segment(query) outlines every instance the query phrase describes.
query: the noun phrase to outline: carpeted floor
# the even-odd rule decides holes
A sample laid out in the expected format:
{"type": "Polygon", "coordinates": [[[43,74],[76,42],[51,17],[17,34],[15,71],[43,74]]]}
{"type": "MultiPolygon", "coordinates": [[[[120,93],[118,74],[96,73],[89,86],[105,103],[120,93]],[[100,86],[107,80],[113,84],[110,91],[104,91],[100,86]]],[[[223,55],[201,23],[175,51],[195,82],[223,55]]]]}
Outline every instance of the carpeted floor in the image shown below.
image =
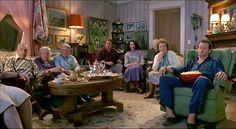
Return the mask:
{"type": "MultiPolygon", "coordinates": [[[[95,113],[87,117],[87,123],[76,128],[99,128],[103,129],[112,128],[187,128],[185,122],[186,120],[184,119],[180,122],[174,125],[166,127],[163,127],[162,122],[164,121],[165,113],[160,111],[160,107],[159,103],[155,98],[151,99],[143,99],[144,95],[139,94],[135,93],[129,93],[121,91],[114,91],[114,99],[121,101],[124,105],[124,111],[120,112],[115,110],[115,108],[111,106],[95,113]]],[[[52,120],[52,115],[47,115],[43,120],[39,120],[36,114],[34,114],[33,119],[33,127],[36,128],[75,128],[72,123],[70,123],[65,119],[56,120],[52,120]]],[[[236,100],[231,100],[227,100],[228,105],[226,110],[227,114],[227,119],[220,122],[217,126],[217,128],[236,128],[236,100]]],[[[94,99],[101,99],[98,97],[94,99]]],[[[200,125],[199,128],[203,128],[200,125]]]]}

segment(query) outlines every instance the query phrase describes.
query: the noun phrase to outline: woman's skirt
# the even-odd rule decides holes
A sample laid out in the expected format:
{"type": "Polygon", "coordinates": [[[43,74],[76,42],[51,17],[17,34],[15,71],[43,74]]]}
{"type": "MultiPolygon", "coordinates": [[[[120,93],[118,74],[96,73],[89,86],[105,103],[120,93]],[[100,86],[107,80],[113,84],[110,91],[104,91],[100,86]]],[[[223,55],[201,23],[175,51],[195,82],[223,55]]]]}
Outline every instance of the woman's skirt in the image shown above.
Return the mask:
{"type": "Polygon", "coordinates": [[[145,76],[145,72],[141,66],[134,66],[130,67],[125,70],[124,77],[124,81],[127,82],[135,81],[139,81],[143,80],[145,76]]]}
{"type": "Polygon", "coordinates": [[[158,71],[152,71],[148,73],[148,82],[154,84],[155,85],[159,85],[159,79],[161,75],[158,71]]]}

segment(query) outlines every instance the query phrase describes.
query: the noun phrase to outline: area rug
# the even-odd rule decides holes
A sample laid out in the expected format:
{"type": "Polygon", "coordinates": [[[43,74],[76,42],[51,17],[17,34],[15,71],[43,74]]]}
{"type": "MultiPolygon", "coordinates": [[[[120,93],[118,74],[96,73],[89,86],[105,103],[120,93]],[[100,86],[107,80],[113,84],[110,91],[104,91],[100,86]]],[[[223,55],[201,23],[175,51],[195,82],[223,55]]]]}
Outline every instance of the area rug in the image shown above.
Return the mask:
{"type": "MultiPolygon", "coordinates": [[[[186,123],[186,119],[184,119],[180,122],[171,126],[165,127],[162,124],[165,119],[165,112],[160,111],[160,107],[159,102],[156,98],[148,99],[144,99],[145,94],[129,93],[122,91],[114,91],[114,99],[120,101],[124,104],[124,111],[116,111],[114,106],[105,108],[97,112],[92,114],[86,118],[86,124],[76,127],[74,127],[72,123],[69,123],[66,119],[52,120],[52,115],[47,115],[43,120],[39,120],[36,114],[33,115],[33,128],[43,128],[45,129],[62,128],[69,129],[67,128],[92,129],[115,129],[119,128],[126,129],[132,128],[133,129],[161,129],[165,128],[171,129],[175,128],[176,129],[187,129],[186,123]]],[[[228,129],[236,129],[236,98],[229,97],[226,101],[227,106],[226,109],[226,119],[221,121],[217,123],[217,129],[227,128],[228,129]]],[[[197,129],[204,129],[203,125],[199,125],[197,129]]],[[[95,99],[99,101],[100,97],[97,97],[95,99]]]]}
{"type": "MultiPolygon", "coordinates": [[[[124,104],[124,111],[116,111],[115,107],[111,106],[103,109],[97,112],[92,114],[86,118],[86,124],[84,125],[79,126],[79,128],[130,128],[128,127],[137,128],[146,128],[150,127],[153,123],[158,124],[155,122],[157,122],[156,118],[158,117],[162,118],[164,114],[161,110],[160,112],[160,106],[158,100],[154,98],[150,99],[144,99],[144,95],[142,94],[133,93],[129,93],[122,91],[114,91],[114,99],[120,101],[124,104]]],[[[34,114],[33,117],[33,127],[36,128],[74,128],[73,124],[68,122],[66,119],[52,120],[52,115],[50,114],[45,117],[44,120],[39,120],[36,114],[34,114]]],[[[100,97],[95,97],[96,100],[100,99],[100,97]]]]}

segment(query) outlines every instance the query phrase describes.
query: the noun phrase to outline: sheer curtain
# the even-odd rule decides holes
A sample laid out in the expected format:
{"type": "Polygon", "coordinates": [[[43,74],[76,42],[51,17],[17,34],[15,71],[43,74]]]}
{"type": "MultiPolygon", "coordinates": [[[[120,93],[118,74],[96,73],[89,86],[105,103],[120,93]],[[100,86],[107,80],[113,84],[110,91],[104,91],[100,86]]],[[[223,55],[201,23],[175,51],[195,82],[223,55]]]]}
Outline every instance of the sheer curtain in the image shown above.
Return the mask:
{"type": "Polygon", "coordinates": [[[19,27],[23,30],[22,41],[20,42],[25,42],[29,47],[30,52],[29,50],[28,56],[33,54],[33,49],[32,32],[32,28],[33,10],[33,0],[1,0],[0,3],[0,20],[2,20],[2,19],[7,13],[11,14],[14,19],[14,20],[19,27]]]}

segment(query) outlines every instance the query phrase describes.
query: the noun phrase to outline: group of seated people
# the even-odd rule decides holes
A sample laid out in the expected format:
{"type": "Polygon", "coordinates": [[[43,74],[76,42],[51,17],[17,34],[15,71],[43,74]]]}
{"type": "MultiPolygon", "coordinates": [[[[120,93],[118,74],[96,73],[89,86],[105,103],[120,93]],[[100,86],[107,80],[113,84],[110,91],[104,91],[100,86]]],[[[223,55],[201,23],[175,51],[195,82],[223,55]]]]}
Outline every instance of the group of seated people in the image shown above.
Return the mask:
{"type": "MultiPolygon", "coordinates": [[[[177,57],[175,52],[169,50],[169,45],[166,39],[161,38],[153,40],[154,48],[148,52],[147,60],[147,64],[152,65],[152,70],[148,69],[148,75],[147,75],[149,86],[149,92],[145,98],[152,98],[154,93],[154,85],[159,86],[160,98],[160,103],[166,110],[166,121],[163,122],[163,125],[166,126],[173,124],[179,121],[178,117],[175,115],[174,108],[173,92],[173,88],[178,87],[189,86],[189,84],[186,84],[179,79],[177,76],[164,75],[170,73],[177,75],[183,72],[190,71],[199,71],[203,74],[195,80],[192,85],[193,89],[192,91],[193,93],[192,99],[190,101],[189,110],[189,114],[186,121],[188,129],[197,129],[196,119],[198,114],[202,112],[202,108],[204,103],[204,97],[208,89],[212,88],[212,83],[214,76],[220,80],[227,80],[227,75],[225,72],[224,66],[220,60],[209,56],[212,50],[212,45],[210,41],[206,39],[200,40],[197,46],[198,53],[198,57],[188,62],[187,64],[181,65],[177,57]]],[[[128,42],[128,48],[125,54],[124,59],[124,67],[126,68],[124,74],[124,82],[133,82],[134,87],[136,92],[142,92],[140,81],[144,79],[145,73],[143,66],[145,62],[143,55],[139,49],[138,45],[136,41],[132,40],[133,41],[128,42]]],[[[113,63],[109,63],[111,60],[106,60],[106,64],[112,66],[119,61],[115,60],[113,63]]]]}
{"type": "MultiPolygon", "coordinates": [[[[4,124],[8,127],[16,126],[21,127],[29,127],[33,124],[28,120],[31,119],[30,113],[22,118],[20,114],[26,111],[21,111],[22,107],[30,104],[29,99],[30,98],[32,104],[41,119],[49,112],[51,112],[55,118],[60,118],[57,113],[57,111],[54,107],[61,102],[54,103],[53,98],[50,94],[47,82],[54,79],[57,75],[62,74],[69,75],[71,65],[80,67],[75,57],[70,54],[71,47],[66,43],[61,45],[60,50],[60,54],[55,56],[51,61],[51,50],[47,47],[40,47],[40,56],[33,61],[27,58],[26,55],[28,49],[26,44],[19,44],[16,51],[16,56],[8,59],[1,70],[0,75],[1,78],[21,78],[24,82],[23,86],[16,85],[19,88],[5,88],[9,86],[1,84],[0,89],[1,96],[0,101],[0,111],[2,119],[6,122],[13,113],[15,117],[15,125],[10,125],[4,124]],[[40,90],[42,93],[41,97],[36,97],[35,91],[40,90]],[[33,84],[36,80],[42,84],[42,87],[33,84]],[[43,103],[45,99],[49,99],[48,104],[43,103]],[[18,108],[19,115],[15,115],[16,108],[18,108]],[[26,90],[26,93],[20,89],[26,90]],[[8,93],[11,91],[15,91],[12,93],[8,93]],[[19,118],[22,121],[19,123],[19,118]]],[[[224,67],[220,60],[208,57],[212,50],[212,46],[209,40],[201,40],[198,45],[198,58],[195,59],[182,66],[173,51],[169,50],[169,45],[166,39],[161,38],[153,40],[154,48],[149,51],[147,64],[152,65],[152,70],[147,75],[149,86],[149,92],[145,98],[153,98],[155,85],[159,86],[160,98],[160,104],[166,108],[167,120],[162,124],[166,126],[177,122],[178,120],[174,112],[173,101],[173,88],[175,87],[186,86],[181,80],[176,77],[164,75],[170,72],[176,74],[178,74],[184,71],[192,71],[197,70],[202,72],[204,76],[200,76],[193,84],[193,96],[190,103],[189,110],[189,114],[187,121],[188,128],[196,128],[195,120],[197,115],[201,110],[203,104],[204,96],[212,81],[215,76],[219,79],[226,80],[228,75],[224,71],[224,67]]],[[[143,67],[145,61],[142,53],[139,49],[137,42],[132,39],[128,44],[128,49],[124,56],[124,65],[125,69],[124,74],[124,82],[132,82],[134,87],[134,91],[140,93],[143,91],[140,81],[145,79],[145,71],[143,67]]],[[[105,62],[106,68],[111,70],[111,72],[121,73],[123,68],[122,61],[115,49],[112,46],[112,40],[106,40],[104,48],[97,53],[96,58],[96,62],[105,62]]],[[[78,96],[79,99],[91,101],[87,95],[78,96]]],[[[32,111],[29,106],[27,111],[32,111]]],[[[15,86],[12,83],[8,85],[11,85],[15,86]]]]}

